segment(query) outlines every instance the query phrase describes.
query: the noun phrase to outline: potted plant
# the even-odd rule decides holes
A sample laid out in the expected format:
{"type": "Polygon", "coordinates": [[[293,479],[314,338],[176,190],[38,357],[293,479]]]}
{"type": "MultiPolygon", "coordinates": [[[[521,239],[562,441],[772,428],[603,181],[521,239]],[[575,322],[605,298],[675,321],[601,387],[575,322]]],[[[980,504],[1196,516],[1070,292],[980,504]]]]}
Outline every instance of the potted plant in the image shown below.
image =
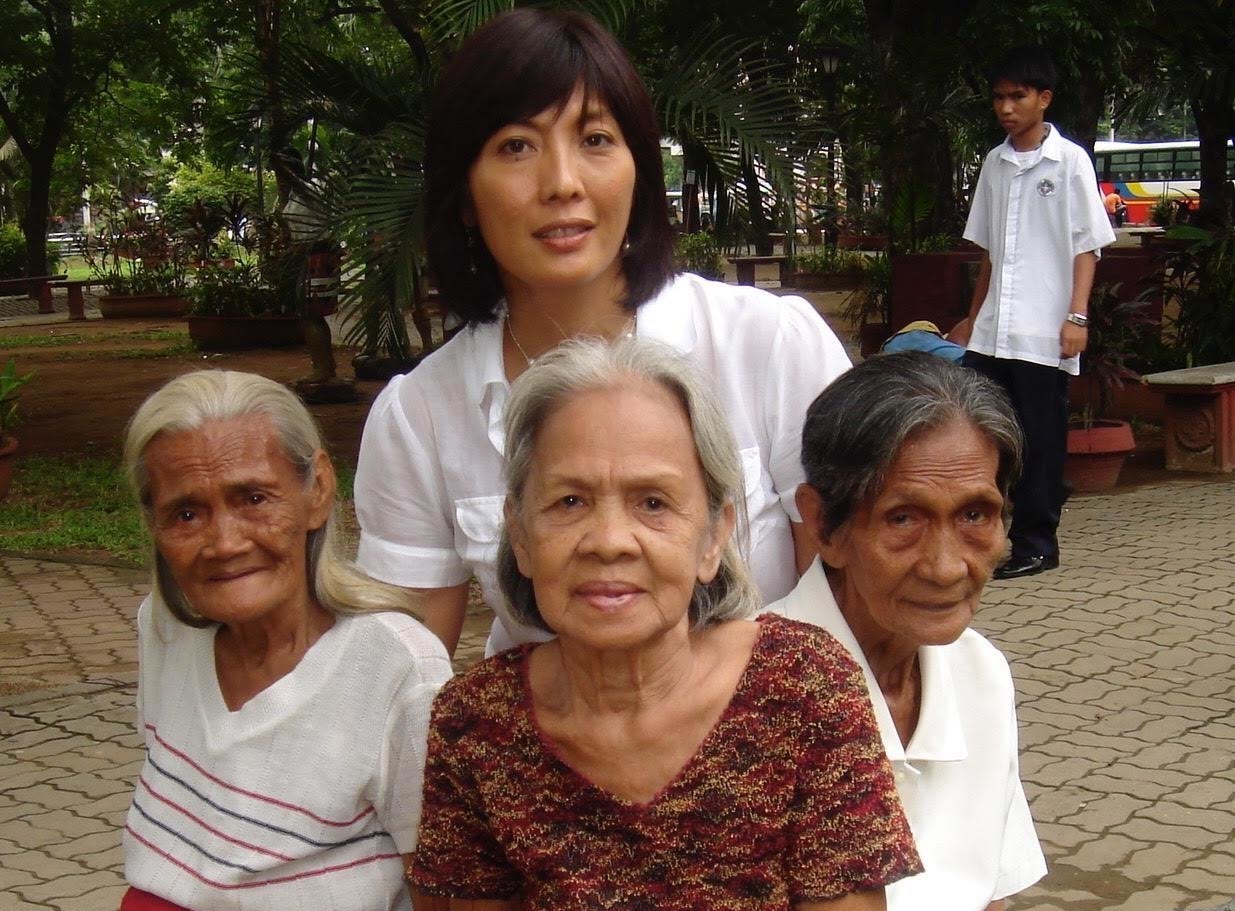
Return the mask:
{"type": "Polygon", "coordinates": [[[796,289],[812,291],[834,291],[852,289],[862,286],[867,265],[867,257],[861,253],[843,250],[833,247],[825,247],[818,251],[800,254],[794,258],[791,282],[796,289]]]}
{"type": "Polygon", "coordinates": [[[187,311],[188,262],[191,255],[187,245],[158,218],[135,203],[121,204],[113,200],[103,203],[102,230],[84,246],[83,255],[90,268],[94,282],[103,287],[98,302],[101,314],[107,318],[181,316],[187,311]]]}
{"type": "Polygon", "coordinates": [[[1099,491],[1114,487],[1127,457],[1136,447],[1130,424],[1108,417],[1115,392],[1129,380],[1140,380],[1140,375],[1129,364],[1145,333],[1154,323],[1147,313],[1148,303],[1143,296],[1127,300],[1121,299],[1119,284],[1105,284],[1094,288],[1090,298],[1087,348],[1082,357],[1082,375],[1091,384],[1093,392],[1080,418],[1069,422],[1065,477],[1076,491],[1099,491]]]}
{"type": "Polygon", "coordinates": [[[841,308],[841,318],[851,327],[854,337],[859,343],[861,356],[866,357],[872,356],[891,333],[889,308],[891,285],[891,271],[889,257],[883,252],[867,258],[863,270],[861,284],[846,297],[841,308]]]}
{"type": "Polygon", "coordinates": [[[675,259],[679,268],[710,279],[724,280],[724,264],[719,244],[714,236],[710,232],[701,231],[690,234],[684,234],[678,237],[675,246],[675,259]]]}
{"type": "Polygon", "coordinates": [[[190,339],[198,349],[211,351],[266,347],[294,347],[304,344],[304,332],[295,295],[282,292],[266,280],[260,267],[254,263],[243,263],[230,267],[219,265],[199,268],[189,293],[191,308],[187,321],[190,339]]]}
{"type": "Polygon", "coordinates": [[[8,494],[11,484],[18,442],[11,432],[19,419],[18,404],[18,391],[31,379],[31,374],[17,376],[14,359],[10,357],[0,373],[0,501],[8,494]]]}

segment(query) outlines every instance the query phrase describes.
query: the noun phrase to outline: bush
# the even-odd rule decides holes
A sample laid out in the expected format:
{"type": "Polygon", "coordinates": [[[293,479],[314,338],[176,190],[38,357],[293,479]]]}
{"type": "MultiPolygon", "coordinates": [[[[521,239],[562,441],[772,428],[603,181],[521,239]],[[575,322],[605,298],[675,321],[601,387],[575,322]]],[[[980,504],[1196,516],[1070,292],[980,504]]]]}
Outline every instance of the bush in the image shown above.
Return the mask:
{"type": "Polygon", "coordinates": [[[705,232],[699,232],[692,234],[684,234],[679,237],[675,246],[675,259],[680,269],[695,273],[705,278],[722,279],[724,274],[724,266],[719,244],[712,234],[705,232]]]}
{"type": "Polygon", "coordinates": [[[798,255],[794,262],[795,270],[804,273],[830,274],[851,273],[859,276],[867,267],[867,257],[860,252],[840,250],[834,247],[825,247],[817,251],[798,255]]]}
{"type": "Polygon", "coordinates": [[[189,293],[192,303],[192,314],[200,316],[229,316],[296,315],[298,311],[294,297],[281,294],[265,282],[258,266],[254,264],[242,264],[231,268],[208,266],[198,270],[195,283],[189,293]]]}
{"type": "MultiPolygon", "coordinates": [[[[19,226],[11,224],[0,224],[0,279],[17,278],[25,275],[26,253],[24,234],[19,226]]],[[[48,264],[45,274],[53,274],[62,262],[58,246],[48,242],[48,264]]]]}
{"type": "Polygon", "coordinates": [[[25,239],[23,233],[16,225],[8,224],[0,224],[0,279],[20,277],[25,273],[25,239]]]}

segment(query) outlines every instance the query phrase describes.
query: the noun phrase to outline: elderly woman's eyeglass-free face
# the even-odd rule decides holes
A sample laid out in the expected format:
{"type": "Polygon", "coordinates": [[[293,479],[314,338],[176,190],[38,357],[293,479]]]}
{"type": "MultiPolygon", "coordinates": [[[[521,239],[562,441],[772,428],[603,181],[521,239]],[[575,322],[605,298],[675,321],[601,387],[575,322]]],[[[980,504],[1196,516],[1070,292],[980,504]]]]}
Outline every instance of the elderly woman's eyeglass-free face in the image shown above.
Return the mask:
{"type": "Polygon", "coordinates": [[[335,478],[324,453],[319,453],[312,481],[307,487],[280,445],[267,418],[206,422],[200,429],[158,435],[144,453],[152,493],[151,526],[156,548],[193,609],[205,618],[231,626],[272,619],[278,612],[308,609],[309,594],[306,566],[307,533],[324,525],[332,506],[335,478]]]}
{"type": "Polygon", "coordinates": [[[629,387],[578,393],[548,417],[539,432],[519,515],[508,515],[508,529],[521,573],[531,579],[542,618],[562,638],[596,649],[633,649],[674,628],[687,629],[689,604],[696,582],[708,583],[715,577],[723,548],[733,530],[734,512],[729,507],[715,523],[708,514],[707,494],[688,419],[682,405],[668,391],[645,380],[632,380],[629,387]]]}
{"type": "Polygon", "coordinates": [[[861,642],[869,630],[872,639],[893,638],[908,647],[946,644],[956,640],[970,623],[978,607],[979,596],[1004,549],[1003,500],[996,483],[998,453],[995,445],[969,424],[955,423],[912,438],[903,446],[874,502],[859,507],[847,525],[820,545],[824,561],[843,572],[842,610],[861,642]]]}
{"type": "Polygon", "coordinates": [[[635,184],[635,162],[615,119],[597,98],[586,103],[580,86],[560,111],[555,105],[524,122],[508,124],[489,137],[471,168],[469,180],[470,203],[464,213],[464,221],[476,225],[496,262],[508,293],[515,289],[573,288],[599,280],[617,281],[620,275],[620,252],[630,218],[635,184]]]}

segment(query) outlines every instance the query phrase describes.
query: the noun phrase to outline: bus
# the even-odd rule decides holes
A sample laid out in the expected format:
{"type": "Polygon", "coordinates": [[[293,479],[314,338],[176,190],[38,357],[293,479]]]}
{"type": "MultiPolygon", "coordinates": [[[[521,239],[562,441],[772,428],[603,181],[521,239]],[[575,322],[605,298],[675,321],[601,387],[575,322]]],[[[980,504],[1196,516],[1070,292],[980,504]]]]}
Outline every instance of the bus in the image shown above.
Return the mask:
{"type": "MultiPolygon", "coordinates": [[[[1192,209],[1199,205],[1200,165],[1199,140],[1146,142],[1099,141],[1095,143],[1095,168],[1103,196],[1116,191],[1128,206],[1127,221],[1131,224],[1147,224],[1150,219],[1150,209],[1162,199],[1172,200],[1181,199],[1192,209]]],[[[1226,177],[1235,180],[1235,148],[1228,143],[1226,177]]]]}

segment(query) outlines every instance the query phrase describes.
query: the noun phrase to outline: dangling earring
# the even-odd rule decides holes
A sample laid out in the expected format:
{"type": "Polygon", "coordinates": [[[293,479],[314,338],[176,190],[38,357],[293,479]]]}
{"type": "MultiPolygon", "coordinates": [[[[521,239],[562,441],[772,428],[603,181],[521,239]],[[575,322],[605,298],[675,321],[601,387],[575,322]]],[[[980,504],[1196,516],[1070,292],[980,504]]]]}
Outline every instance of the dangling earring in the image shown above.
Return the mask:
{"type": "Polygon", "coordinates": [[[470,273],[475,277],[478,273],[478,269],[476,259],[476,230],[472,228],[465,229],[467,241],[466,240],[468,255],[470,273]]]}

